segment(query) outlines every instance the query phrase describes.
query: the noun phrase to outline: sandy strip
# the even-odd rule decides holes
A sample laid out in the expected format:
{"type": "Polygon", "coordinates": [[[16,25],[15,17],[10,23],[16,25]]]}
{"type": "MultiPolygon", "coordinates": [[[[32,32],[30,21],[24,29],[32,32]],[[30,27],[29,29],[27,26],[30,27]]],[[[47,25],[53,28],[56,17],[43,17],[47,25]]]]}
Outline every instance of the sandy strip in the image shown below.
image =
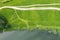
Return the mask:
{"type": "Polygon", "coordinates": [[[0,7],[0,10],[6,8],[18,10],[60,10],[60,8],[56,7],[37,7],[25,8],[18,7],[12,6],[3,6],[5,7],[0,7]]]}

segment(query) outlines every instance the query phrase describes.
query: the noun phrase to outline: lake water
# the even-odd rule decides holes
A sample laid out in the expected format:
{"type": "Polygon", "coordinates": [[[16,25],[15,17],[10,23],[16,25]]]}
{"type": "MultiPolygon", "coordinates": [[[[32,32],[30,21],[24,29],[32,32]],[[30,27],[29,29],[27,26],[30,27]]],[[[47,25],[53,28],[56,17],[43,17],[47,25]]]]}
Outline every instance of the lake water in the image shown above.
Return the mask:
{"type": "Polygon", "coordinates": [[[60,36],[56,35],[57,34],[49,33],[46,29],[45,31],[41,31],[36,29],[36,30],[31,31],[27,30],[21,31],[14,31],[8,32],[0,33],[0,40],[60,40],[60,36]]]}

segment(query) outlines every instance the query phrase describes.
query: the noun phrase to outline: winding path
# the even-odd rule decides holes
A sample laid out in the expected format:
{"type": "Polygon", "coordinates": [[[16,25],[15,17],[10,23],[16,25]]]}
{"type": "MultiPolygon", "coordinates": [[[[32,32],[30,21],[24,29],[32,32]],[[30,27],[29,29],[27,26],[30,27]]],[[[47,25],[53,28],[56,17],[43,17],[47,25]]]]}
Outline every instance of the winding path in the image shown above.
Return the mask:
{"type": "Polygon", "coordinates": [[[56,7],[43,7],[45,6],[54,5],[58,6],[56,5],[60,5],[60,3],[56,3],[58,4],[37,4],[24,6],[6,6],[0,7],[0,10],[6,8],[8,8],[18,10],[60,10],[60,8],[56,7]],[[35,6],[44,6],[42,7],[33,7],[35,6]]]}

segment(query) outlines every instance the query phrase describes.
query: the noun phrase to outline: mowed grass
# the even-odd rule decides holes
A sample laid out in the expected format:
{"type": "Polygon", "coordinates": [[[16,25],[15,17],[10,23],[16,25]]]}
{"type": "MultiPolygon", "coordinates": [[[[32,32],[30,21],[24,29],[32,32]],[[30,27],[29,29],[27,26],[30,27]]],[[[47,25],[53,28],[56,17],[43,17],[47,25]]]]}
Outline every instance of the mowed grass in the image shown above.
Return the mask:
{"type": "MultiPolygon", "coordinates": [[[[0,9],[0,14],[4,15],[7,19],[9,23],[12,27],[10,30],[13,29],[11,30],[22,29],[28,29],[26,28],[31,29],[37,28],[37,27],[41,29],[44,28],[51,28],[49,29],[53,28],[57,28],[60,29],[60,11],[54,10],[35,10],[31,11],[33,10],[26,11],[22,11],[21,9],[21,11],[9,9],[2,9],[1,11],[0,9]],[[16,13],[17,13],[17,14],[16,15],[16,13]],[[18,16],[19,16],[19,17],[18,18],[18,16]],[[23,20],[25,21],[22,21],[23,20]]],[[[38,4],[47,4],[56,3],[60,3],[60,0],[13,0],[7,3],[2,3],[0,0],[0,7],[3,6],[21,6],[25,5],[38,4]]],[[[53,6],[56,7],[60,7],[59,5],[57,6],[53,6]]]]}
{"type": "Polygon", "coordinates": [[[11,29],[13,30],[20,29],[33,29],[38,28],[42,29],[47,28],[52,29],[53,27],[53,29],[57,28],[60,29],[60,11],[52,10],[37,10],[31,11],[33,10],[27,11],[21,11],[9,9],[2,9],[0,12],[0,14],[4,15],[7,19],[9,23],[12,27],[11,29]],[[16,13],[17,13],[17,14],[16,15],[16,13]],[[19,16],[19,17],[18,18],[18,16],[19,16]]]}
{"type": "Polygon", "coordinates": [[[11,6],[9,5],[13,6],[17,6],[26,5],[37,4],[47,4],[56,3],[60,3],[60,0],[12,0],[9,2],[3,3],[1,2],[5,0],[0,0],[0,6],[8,6],[6,5],[11,6]]]}

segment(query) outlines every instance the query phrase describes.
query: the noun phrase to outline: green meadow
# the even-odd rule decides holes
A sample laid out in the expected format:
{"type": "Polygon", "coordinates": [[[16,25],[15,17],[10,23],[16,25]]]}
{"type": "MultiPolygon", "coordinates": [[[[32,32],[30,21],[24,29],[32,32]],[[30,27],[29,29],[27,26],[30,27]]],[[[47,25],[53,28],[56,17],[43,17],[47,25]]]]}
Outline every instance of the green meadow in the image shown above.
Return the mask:
{"type": "Polygon", "coordinates": [[[56,3],[60,3],[60,0],[5,0],[7,1],[3,0],[0,0],[0,6],[7,6],[5,5],[13,6],[17,6],[26,5],[37,4],[47,4],[56,3]],[[5,2],[8,1],[10,2],[5,2]],[[4,3],[3,4],[3,2],[4,2],[4,3]]]}
{"type": "MultiPolygon", "coordinates": [[[[0,10],[0,14],[6,17],[8,21],[8,22],[12,27],[9,29],[7,30],[13,30],[20,29],[18,30],[23,29],[33,29],[37,28],[42,29],[48,28],[49,29],[57,29],[55,28],[60,29],[60,11],[56,10],[24,10],[26,11],[20,10],[16,10],[5,8],[7,9],[4,9],[0,10]]],[[[60,3],[60,0],[12,0],[8,2],[4,1],[6,2],[2,2],[5,0],[0,0],[0,7],[5,6],[23,6],[35,4],[49,4],[56,3],[60,3]]],[[[60,5],[56,5],[58,6],[51,6],[52,7],[60,7],[60,5]]],[[[49,7],[50,7],[50,6],[49,6],[49,7]]]]}

